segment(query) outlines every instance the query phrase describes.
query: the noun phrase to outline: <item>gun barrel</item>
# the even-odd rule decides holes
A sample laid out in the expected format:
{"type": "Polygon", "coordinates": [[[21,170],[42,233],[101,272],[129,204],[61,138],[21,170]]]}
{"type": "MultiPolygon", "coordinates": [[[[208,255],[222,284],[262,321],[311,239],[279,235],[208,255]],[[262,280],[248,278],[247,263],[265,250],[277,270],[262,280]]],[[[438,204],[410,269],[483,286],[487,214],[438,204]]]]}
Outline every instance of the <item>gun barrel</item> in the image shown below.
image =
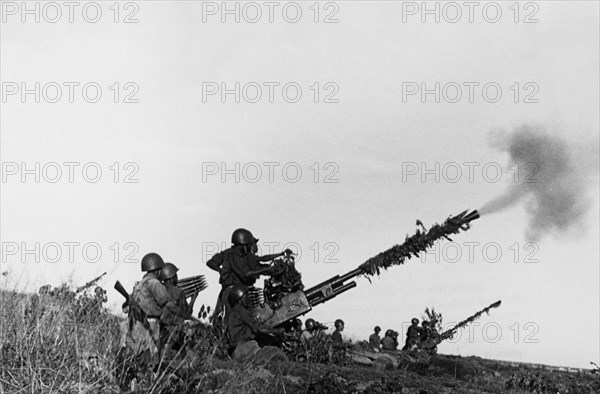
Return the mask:
{"type": "Polygon", "coordinates": [[[353,281],[336,288],[333,292],[319,296],[309,299],[309,303],[311,307],[318,305],[325,302],[348,290],[357,286],[356,282],[353,281]]]}
{"type": "Polygon", "coordinates": [[[477,219],[481,217],[480,216],[479,211],[475,210],[465,216],[464,219],[465,222],[469,222],[477,219]]]}
{"type": "Polygon", "coordinates": [[[324,292],[329,288],[331,288],[331,290],[335,290],[343,286],[344,286],[344,282],[357,276],[362,274],[362,270],[359,268],[353,270],[342,276],[337,275],[305,291],[306,296],[309,301],[318,297],[321,295],[325,296],[324,292]]]}

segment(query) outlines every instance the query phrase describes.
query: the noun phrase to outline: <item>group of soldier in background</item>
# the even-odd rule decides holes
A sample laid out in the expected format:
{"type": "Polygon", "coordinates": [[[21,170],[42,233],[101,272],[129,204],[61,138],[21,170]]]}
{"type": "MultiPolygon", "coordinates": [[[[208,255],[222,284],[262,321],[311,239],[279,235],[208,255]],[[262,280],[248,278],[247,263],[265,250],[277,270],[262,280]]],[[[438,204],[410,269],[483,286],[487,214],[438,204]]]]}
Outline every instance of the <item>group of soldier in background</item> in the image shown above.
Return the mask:
{"type": "MultiPolygon", "coordinates": [[[[405,343],[402,350],[413,350],[420,347],[425,344],[431,339],[435,339],[439,334],[434,326],[433,326],[426,320],[423,321],[420,327],[418,318],[413,318],[410,325],[407,330],[405,343]]],[[[377,325],[374,329],[374,333],[369,338],[369,344],[372,350],[376,352],[382,351],[391,351],[398,350],[399,345],[398,340],[399,332],[389,329],[387,330],[383,339],[380,336],[381,328],[377,325]]]]}

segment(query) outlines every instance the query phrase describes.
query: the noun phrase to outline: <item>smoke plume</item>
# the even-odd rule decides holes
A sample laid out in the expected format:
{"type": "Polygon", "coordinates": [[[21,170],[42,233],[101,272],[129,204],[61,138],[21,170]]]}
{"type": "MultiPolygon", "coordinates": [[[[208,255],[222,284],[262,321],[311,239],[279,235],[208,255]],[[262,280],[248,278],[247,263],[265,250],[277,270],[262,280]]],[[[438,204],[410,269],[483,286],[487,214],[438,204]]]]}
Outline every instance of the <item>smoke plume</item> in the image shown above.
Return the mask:
{"type": "Polygon", "coordinates": [[[597,171],[597,163],[589,158],[590,152],[583,149],[577,149],[560,138],[547,132],[543,126],[522,125],[512,132],[495,135],[491,146],[509,154],[513,183],[504,194],[488,202],[479,211],[481,215],[499,212],[518,203],[524,203],[530,217],[527,233],[529,239],[535,240],[546,234],[568,230],[579,224],[591,206],[587,193],[589,188],[594,184],[597,171]]]}

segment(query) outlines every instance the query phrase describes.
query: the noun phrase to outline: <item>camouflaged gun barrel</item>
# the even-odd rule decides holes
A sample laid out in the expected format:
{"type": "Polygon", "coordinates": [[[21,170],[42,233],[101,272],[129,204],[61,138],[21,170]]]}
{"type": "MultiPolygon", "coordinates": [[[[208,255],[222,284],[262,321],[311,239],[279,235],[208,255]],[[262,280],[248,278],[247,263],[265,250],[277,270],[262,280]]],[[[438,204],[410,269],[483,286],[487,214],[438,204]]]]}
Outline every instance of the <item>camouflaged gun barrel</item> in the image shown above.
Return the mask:
{"type": "Polygon", "coordinates": [[[479,213],[475,210],[470,213],[466,210],[455,216],[449,217],[442,225],[436,224],[427,230],[419,220],[416,224],[421,226],[423,231],[417,230],[415,234],[405,239],[404,243],[395,246],[369,259],[359,267],[364,275],[379,275],[382,269],[386,269],[394,265],[400,265],[412,257],[418,257],[420,253],[424,252],[433,246],[435,242],[442,238],[452,241],[449,236],[453,234],[457,234],[461,231],[467,231],[470,227],[470,222],[479,218],[479,213]]]}
{"type": "Polygon", "coordinates": [[[454,334],[461,328],[471,323],[480,318],[483,313],[489,314],[489,312],[491,309],[499,307],[501,304],[500,300],[485,308],[475,313],[475,314],[460,322],[453,327],[443,332],[439,337],[439,342],[453,337],[454,334]]]}
{"type": "Polygon", "coordinates": [[[179,279],[177,286],[183,291],[186,298],[188,298],[195,294],[200,292],[207,288],[208,286],[204,275],[199,275],[191,277],[179,279]]]}
{"type": "Polygon", "coordinates": [[[371,258],[354,270],[342,276],[337,275],[305,291],[309,306],[316,306],[356,286],[356,282],[345,282],[360,275],[371,275],[380,274],[380,269],[386,269],[393,265],[400,265],[412,257],[418,257],[420,253],[425,251],[433,246],[435,242],[442,238],[450,240],[449,235],[468,230],[470,226],[470,222],[479,218],[479,213],[475,210],[469,213],[465,210],[459,214],[449,218],[441,225],[437,224],[427,231],[419,221],[416,223],[422,227],[423,231],[419,230],[411,237],[407,236],[403,244],[395,246],[371,258]]]}

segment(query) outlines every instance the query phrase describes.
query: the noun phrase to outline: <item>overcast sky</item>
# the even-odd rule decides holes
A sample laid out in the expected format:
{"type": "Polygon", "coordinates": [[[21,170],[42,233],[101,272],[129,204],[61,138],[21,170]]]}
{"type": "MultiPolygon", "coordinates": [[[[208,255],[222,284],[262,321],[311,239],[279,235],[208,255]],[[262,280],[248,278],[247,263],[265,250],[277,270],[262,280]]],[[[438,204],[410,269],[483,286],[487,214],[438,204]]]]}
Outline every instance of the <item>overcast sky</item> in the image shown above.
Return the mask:
{"type": "MultiPolygon", "coordinates": [[[[39,24],[35,22],[35,2],[28,2],[33,14],[24,13],[20,2],[2,2],[1,47],[2,272],[2,286],[35,289],[46,282],[56,285],[70,276],[80,284],[106,271],[110,306],[123,302],[111,286],[117,278],[129,288],[140,278],[139,259],[152,250],[181,267],[180,277],[205,274],[210,285],[196,303],[214,306],[219,289],[218,276],[204,265],[216,247],[226,246],[235,227],[249,227],[261,241],[263,252],[279,252],[285,244],[300,251],[298,266],[307,287],[352,269],[413,233],[418,218],[428,227],[468,208],[476,209],[514,183],[517,170],[506,155],[489,147],[491,130],[510,130],[526,123],[541,124],[582,151],[599,140],[599,23],[597,2],[531,2],[511,8],[512,2],[482,3],[470,11],[461,1],[453,8],[438,4],[439,16],[421,13],[421,2],[357,1],[281,3],[238,3],[239,15],[223,13],[221,2],[141,1],[121,4],[117,14],[112,2],[78,3],[69,22],[69,8],[38,5],[39,24]],[[35,264],[35,253],[23,255],[24,249],[34,249],[39,242],[40,262],[35,264]],[[423,88],[434,91],[439,82],[439,94],[420,95],[423,88]]],[[[526,237],[528,218],[523,205],[479,219],[470,231],[454,237],[455,245],[439,244],[437,252],[385,272],[371,283],[362,277],[355,289],[315,309],[309,316],[324,322],[345,319],[347,337],[364,340],[376,325],[397,330],[430,306],[443,313],[445,322],[455,322],[500,299],[503,304],[456,341],[442,344],[440,352],[581,367],[599,361],[599,230],[598,187],[595,183],[589,196],[591,207],[583,223],[571,232],[546,236],[531,244],[526,237]]]]}

